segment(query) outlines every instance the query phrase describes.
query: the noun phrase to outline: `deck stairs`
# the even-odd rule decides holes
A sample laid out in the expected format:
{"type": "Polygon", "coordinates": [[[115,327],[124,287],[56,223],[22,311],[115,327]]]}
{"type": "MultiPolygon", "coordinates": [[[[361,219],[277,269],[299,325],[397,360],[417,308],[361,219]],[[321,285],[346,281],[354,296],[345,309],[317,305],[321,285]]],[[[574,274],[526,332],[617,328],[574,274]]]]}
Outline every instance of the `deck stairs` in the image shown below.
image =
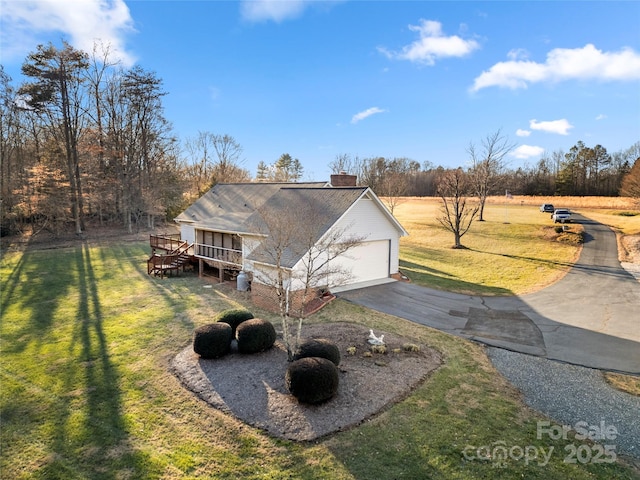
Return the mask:
{"type": "Polygon", "coordinates": [[[177,275],[180,271],[184,271],[185,267],[190,264],[193,258],[193,245],[186,242],[182,242],[174,250],[161,254],[155,253],[147,260],[147,270],[149,275],[159,276],[162,278],[166,275],[171,275],[174,271],[177,275]]]}

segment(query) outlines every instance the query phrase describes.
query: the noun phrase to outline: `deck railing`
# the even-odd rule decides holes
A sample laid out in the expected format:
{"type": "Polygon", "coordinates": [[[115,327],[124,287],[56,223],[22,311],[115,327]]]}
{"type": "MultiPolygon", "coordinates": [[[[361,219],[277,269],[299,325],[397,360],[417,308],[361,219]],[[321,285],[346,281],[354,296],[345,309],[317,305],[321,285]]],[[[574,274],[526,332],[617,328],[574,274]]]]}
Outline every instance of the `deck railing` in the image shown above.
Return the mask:
{"type": "Polygon", "coordinates": [[[169,251],[173,251],[179,248],[184,242],[181,238],[180,234],[163,234],[159,235],[150,235],[150,244],[151,248],[155,248],[164,250],[169,251]]]}
{"type": "Polygon", "coordinates": [[[242,267],[242,251],[234,249],[202,244],[196,244],[195,247],[196,256],[217,261],[226,264],[237,267],[242,267]]]}
{"type": "Polygon", "coordinates": [[[150,245],[153,251],[151,256],[147,261],[147,270],[148,274],[160,275],[161,277],[174,271],[177,273],[180,269],[184,270],[186,265],[189,263],[193,256],[193,246],[194,245],[182,240],[180,234],[162,234],[160,235],[150,235],[150,245]],[[163,252],[159,254],[155,250],[162,250],[163,252]]]}

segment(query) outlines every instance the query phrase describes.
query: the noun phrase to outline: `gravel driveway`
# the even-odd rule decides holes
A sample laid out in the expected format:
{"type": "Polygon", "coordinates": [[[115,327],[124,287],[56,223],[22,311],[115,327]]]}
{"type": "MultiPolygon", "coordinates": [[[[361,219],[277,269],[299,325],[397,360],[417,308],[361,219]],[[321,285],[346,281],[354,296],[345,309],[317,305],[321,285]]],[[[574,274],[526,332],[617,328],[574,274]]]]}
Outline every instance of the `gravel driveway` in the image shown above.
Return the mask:
{"type": "Polygon", "coordinates": [[[566,364],[498,348],[487,347],[487,354],[496,368],[515,386],[522,391],[527,405],[547,415],[560,425],[574,426],[579,422],[584,422],[590,426],[600,426],[603,421],[605,425],[614,427],[618,433],[615,439],[602,441],[598,443],[616,445],[616,453],[624,453],[640,459],[640,398],[620,391],[608,385],[599,370],[566,364]]]}

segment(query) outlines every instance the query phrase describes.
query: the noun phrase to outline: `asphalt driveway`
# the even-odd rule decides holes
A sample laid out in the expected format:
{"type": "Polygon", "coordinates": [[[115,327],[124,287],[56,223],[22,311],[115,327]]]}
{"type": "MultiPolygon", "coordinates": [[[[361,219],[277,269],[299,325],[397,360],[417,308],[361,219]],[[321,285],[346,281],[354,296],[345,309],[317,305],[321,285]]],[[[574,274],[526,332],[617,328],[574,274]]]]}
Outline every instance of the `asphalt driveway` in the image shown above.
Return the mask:
{"type": "Polygon", "coordinates": [[[517,297],[479,297],[445,292],[403,282],[395,282],[338,293],[339,297],[358,304],[485,344],[587,367],[636,374],[640,374],[640,283],[619,265],[615,233],[608,227],[575,214],[575,221],[584,224],[586,240],[578,262],[560,281],[536,293],[517,297]]]}

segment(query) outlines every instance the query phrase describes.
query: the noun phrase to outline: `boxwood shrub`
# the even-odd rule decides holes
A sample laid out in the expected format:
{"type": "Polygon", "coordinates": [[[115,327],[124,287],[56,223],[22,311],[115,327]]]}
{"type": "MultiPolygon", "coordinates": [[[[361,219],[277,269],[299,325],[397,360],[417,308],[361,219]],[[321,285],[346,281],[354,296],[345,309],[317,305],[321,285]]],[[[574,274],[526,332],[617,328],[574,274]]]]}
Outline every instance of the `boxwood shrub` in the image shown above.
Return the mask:
{"type": "Polygon", "coordinates": [[[285,383],[288,390],[302,403],[317,404],[327,401],[335,395],[338,389],[339,383],[339,377],[338,370],[334,363],[324,358],[316,357],[307,357],[292,362],[287,369],[285,376],[285,383]]]}
{"type": "Polygon", "coordinates": [[[247,320],[255,318],[254,315],[249,311],[245,309],[229,309],[221,312],[216,316],[215,321],[220,322],[226,323],[230,325],[232,329],[232,333],[234,336],[237,328],[239,324],[247,320]]]}
{"type": "Polygon", "coordinates": [[[195,329],[193,339],[193,351],[203,358],[217,358],[227,354],[230,350],[233,338],[231,326],[226,323],[214,323],[201,326],[195,329]]]}
{"type": "Polygon", "coordinates": [[[308,339],[302,342],[293,360],[310,357],[318,357],[328,359],[337,366],[340,364],[341,358],[338,346],[332,342],[326,339],[318,338],[320,339],[308,339]]]}
{"type": "Polygon", "coordinates": [[[254,318],[245,321],[239,324],[236,331],[236,337],[238,348],[238,352],[243,353],[257,353],[271,348],[275,342],[276,338],[276,332],[272,323],[264,319],[254,318]]]}

